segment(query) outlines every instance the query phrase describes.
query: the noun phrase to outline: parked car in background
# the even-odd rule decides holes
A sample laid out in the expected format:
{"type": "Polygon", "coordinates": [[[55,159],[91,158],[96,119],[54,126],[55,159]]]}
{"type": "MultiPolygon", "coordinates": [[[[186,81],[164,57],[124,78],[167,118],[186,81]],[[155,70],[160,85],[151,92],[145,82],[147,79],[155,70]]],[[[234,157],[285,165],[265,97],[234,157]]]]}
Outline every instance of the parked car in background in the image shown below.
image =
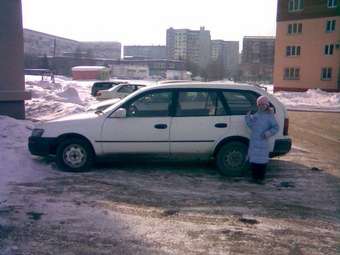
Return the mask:
{"type": "Polygon", "coordinates": [[[115,81],[99,81],[101,82],[96,82],[92,85],[91,94],[92,96],[96,96],[97,92],[100,90],[107,90],[119,84],[125,83],[127,82],[115,81]]]}
{"type": "Polygon", "coordinates": [[[141,88],[145,87],[145,85],[127,84],[118,84],[107,90],[98,90],[95,96],[97,100],[105,100],[110,99],[117,98],[121,99],[134,92],[141,88]]]}
{"type": "Polygon", "coordinates": [[[134,157],[138,155],[166,156],[170,157],[191,155],[201,159],[214,159],[221,174],[229,176],[235,176],[242,175],[246,168],[246,160],[250,134],[250,130],[246,125],[244,118],[248,111],[256,109],[256,99],[263,94],[269,98],[279,125],[279,132],[269,139],[269,149],[271,157],[283,155],[290,151],[292,142],[288,135],[288,115],[284,106],[273,96],[257,86],[247,85],[215,83],[196,83],[179,83],[149,86],[130,95],[102,111],[93,111],[81,113],[42,123],[33,130],[29,140],[29,151],[34,155],[46,156],[50,154],[56,155],[57,165],[62,169],[74,171],[89,169],[95,160],[101,157],[127,155],[134,157]]]}

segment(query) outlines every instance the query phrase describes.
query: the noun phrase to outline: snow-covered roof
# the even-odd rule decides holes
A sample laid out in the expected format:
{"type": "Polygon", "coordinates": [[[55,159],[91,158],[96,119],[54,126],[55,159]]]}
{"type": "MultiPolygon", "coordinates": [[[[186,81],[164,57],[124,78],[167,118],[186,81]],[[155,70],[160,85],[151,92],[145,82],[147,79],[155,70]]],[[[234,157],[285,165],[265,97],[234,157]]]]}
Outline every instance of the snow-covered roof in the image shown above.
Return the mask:
{"type": "Polygon", "coordinates": [[[72,71],[97,71],[104,70],[107,68],[104,66],[74,66],[76,67],[72,67],[72,71]]]}

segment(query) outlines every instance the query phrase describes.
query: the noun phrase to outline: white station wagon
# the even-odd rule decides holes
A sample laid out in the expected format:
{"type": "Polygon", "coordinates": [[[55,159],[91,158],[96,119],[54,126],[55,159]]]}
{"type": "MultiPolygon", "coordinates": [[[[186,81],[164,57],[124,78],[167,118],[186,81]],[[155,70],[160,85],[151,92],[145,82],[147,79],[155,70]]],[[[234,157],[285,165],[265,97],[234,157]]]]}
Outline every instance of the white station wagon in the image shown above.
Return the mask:
{"type": "Polygon", "coordinates": [[[287,113],[283,105],[272,95],[260,88],[252,85],[237,85],[210,83],[176,83],[158,85],[141,89],[135,92],[102,111],[90,111],[61,118],[41,124],[34,129],[29,139],[29,149],[32,154],[43,156],[55,154],[57,164],[61,169],[73,171],[82,171],[90,168],[96,159],[126,155],[135,156],[139,155],[166,156],[170,157],[181,156],[196,156],[201,159],[214,159],[221,174],[229,176],[241,175],[245,170],[250,131],[245,124],[244,115],[250,110],[256,110],[256,99],[261,95],[265,95],[269,98],[281,131],[274,136],[270,138],[270,157],[282,155],[290,151],[292,141],[288,136],[288,120],[287,113]]]}

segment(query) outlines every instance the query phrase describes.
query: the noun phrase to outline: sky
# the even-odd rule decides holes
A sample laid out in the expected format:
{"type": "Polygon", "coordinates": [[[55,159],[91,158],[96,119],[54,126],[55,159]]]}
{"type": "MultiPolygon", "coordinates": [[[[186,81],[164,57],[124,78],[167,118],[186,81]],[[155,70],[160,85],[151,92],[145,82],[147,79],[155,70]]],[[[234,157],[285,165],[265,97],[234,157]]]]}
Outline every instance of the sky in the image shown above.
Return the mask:
{"type": "Polygon", "coordinates": [[[276,23],[276,10],[277,0],[175,0],[94,0],[22,0],[23,10],[23,27],[80,41],[118,41],[125,45],[165,45],[166,37],[166,29],[170,27],[179,28],[199,29],[202,25],[211,32],[211,39],[233,40],[242,41],[243,36],[252,35],[275,35],[276,23]]]}

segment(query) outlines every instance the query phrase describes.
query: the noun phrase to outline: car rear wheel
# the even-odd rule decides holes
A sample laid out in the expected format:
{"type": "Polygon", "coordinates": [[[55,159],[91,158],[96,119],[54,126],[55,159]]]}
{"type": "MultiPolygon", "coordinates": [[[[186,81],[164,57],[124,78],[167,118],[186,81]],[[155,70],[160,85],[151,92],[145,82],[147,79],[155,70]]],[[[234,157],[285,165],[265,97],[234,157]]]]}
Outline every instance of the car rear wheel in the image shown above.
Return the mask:
{"type": "Polygon", "coordinates": [[[247,145],[241,142],[229,142],[224,144],[217,153],[215,159],[217,167],[221,175],[226,176],[232,177],[241,176],[245,175],[247,168],[246,160],[248,147],[247,145]]]}
{"type": "Polygon", "coordinates": [[[77,172],[89,170],[93,164],[94,158],[94,154],[90,144],[83,139],[75,138],[72,138],[65,140],[60,143],[57,148],[56,157],[56,161],[57,165],[61,170],[77,172]]]}

